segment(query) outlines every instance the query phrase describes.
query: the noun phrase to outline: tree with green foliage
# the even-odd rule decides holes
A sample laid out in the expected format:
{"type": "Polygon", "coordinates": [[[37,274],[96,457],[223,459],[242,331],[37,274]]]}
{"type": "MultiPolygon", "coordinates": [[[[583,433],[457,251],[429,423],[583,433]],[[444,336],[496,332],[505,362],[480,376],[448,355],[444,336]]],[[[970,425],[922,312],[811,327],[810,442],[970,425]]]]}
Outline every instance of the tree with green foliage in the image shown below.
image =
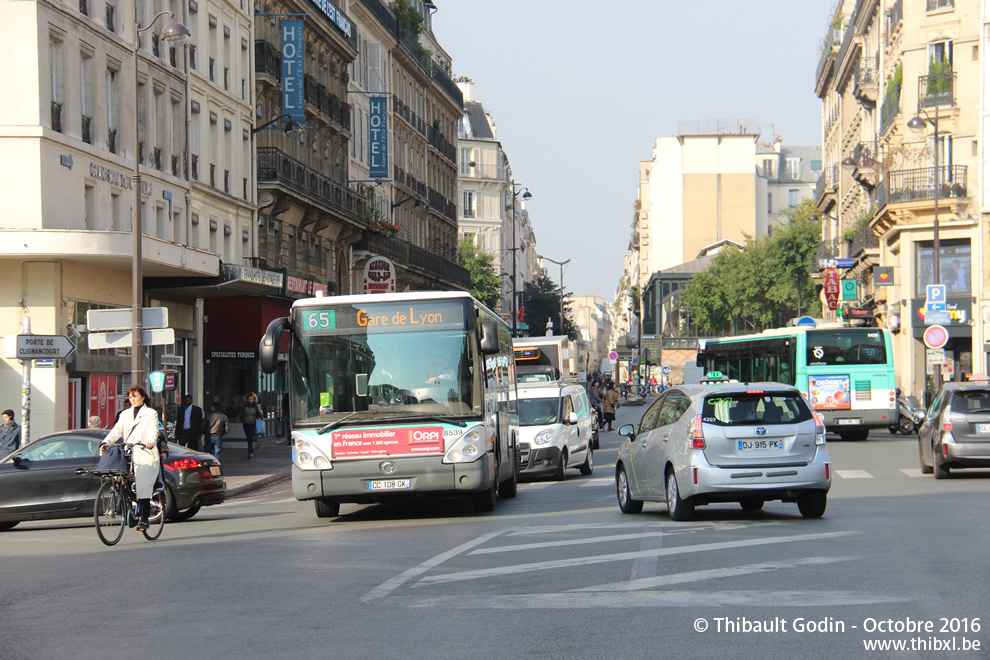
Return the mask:
{"type": "Polygon", "coordinates": [[[470,274],[472,295],[489,308],[495,309],[501,298],[502,279],[497,274],[494,263],[494,255],[485,251],[477,246],[471,238],[466,237],[461,239],[458,245],[458,251],[460,264],[469,270],[470,274]]]}
{"type": "Polygon", "coordinates": [[[748,236],[742,249],[725,248],[717,255],[707,269],[695,275],[685,290],[682,299],[693,322],[706,332],[716,334],[757,332],[772,327],[782,326],[791,318],[805,314],[820,315],[821,307],[809,270],[812,258],[820,242],[820,223],[813,217],[814,200],[807,199],[795,209],[787,211],[788,221],[775,228],[771,235],[757,240],[748,236]]]}
{"type": "MultiPolygon", "coordinates": [[[[560,289],[548,275],[541,274],[532,281],[525,283],[525,303],[524,318],[529,327],[529,331],[532,336],[541,336],[545,334],[548,319],[553,321],[554,333],[559,335],[560,303],[560,289]]],[[[570,296],[565,293],[564,300],[564,333],[572,339],[578,339],[578,332],[569,315],[570,309],[570,296]]]]}

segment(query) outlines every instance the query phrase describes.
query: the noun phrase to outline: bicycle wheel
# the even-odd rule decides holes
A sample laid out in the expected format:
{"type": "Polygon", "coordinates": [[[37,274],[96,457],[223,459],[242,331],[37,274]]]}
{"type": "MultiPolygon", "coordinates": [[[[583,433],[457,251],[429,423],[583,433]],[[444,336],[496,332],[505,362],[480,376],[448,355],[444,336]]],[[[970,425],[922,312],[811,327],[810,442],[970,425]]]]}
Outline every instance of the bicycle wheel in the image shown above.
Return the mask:
{"type": "Polygon", "coordinates": [[[116,483],[106,479],[101,485],[96,498],[94,508],[94,517],[97,533],[101,541],[106,545],[111,546],[116,544],[121,539],[126,522],[127,512],[126,498],[116,483]]]}
{"type": "Polygon", "coordinates": [[[159,491],[154,493],[151,499],[151,510],[148,517],[148,526],[142,532],[147,540],[151,541],[159,538],[163,530],[165,523],[167,507],[167,503],[163,492],[159,491]]]}

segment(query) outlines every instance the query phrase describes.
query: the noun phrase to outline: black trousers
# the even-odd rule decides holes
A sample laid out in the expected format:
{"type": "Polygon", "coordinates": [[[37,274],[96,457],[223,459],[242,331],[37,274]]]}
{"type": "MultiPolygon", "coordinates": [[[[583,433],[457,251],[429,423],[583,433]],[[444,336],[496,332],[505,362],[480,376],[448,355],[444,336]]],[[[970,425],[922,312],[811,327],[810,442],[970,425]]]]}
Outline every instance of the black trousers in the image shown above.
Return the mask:
{"type": "Polygon", "coordinates": [[[198,434],[194,429],[182,429],[179,434],[178,439],[178,444],[199,451],[198,434]]]}

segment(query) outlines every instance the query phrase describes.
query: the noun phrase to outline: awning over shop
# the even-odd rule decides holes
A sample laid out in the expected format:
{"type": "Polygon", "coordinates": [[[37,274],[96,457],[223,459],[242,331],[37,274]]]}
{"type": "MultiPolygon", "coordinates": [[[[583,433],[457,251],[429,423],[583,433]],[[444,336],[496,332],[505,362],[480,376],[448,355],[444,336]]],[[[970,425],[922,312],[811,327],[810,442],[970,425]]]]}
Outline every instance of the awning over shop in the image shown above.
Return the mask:
{"type": "Polygon", "coordinates": [[[231,297],[251,295],[280,295],[285,287],[285,276],[284,272],[230,264],[221,264],[219,276],[204,278],[145,278],[143,287],[147,290],[155,290],[159,292],[170,292],[182,296],[207,299],[212,298],[231,297]]]}

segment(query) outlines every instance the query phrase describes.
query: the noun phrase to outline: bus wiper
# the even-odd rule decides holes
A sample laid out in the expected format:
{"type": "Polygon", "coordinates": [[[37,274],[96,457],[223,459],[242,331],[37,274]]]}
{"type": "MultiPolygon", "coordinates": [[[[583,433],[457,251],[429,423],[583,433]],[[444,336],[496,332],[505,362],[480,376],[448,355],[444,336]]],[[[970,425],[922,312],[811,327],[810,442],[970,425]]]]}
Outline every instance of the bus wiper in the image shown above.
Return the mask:
{"type": "Polygon", "coordinates": [[[324,434],[327,432],[336,428],[347,419],[363,411],[355,411],[328,424],[316,432],[319,434],[324,434]]]}
{"type": "Polygon", "coordinates": [[[417,415],[405,416],[406,419],[429,420],[437,421],[462,427],[466,427],[467,423],[463,421],[437,415],[432,415],[427,414],[423,415],[417,415]]]}

